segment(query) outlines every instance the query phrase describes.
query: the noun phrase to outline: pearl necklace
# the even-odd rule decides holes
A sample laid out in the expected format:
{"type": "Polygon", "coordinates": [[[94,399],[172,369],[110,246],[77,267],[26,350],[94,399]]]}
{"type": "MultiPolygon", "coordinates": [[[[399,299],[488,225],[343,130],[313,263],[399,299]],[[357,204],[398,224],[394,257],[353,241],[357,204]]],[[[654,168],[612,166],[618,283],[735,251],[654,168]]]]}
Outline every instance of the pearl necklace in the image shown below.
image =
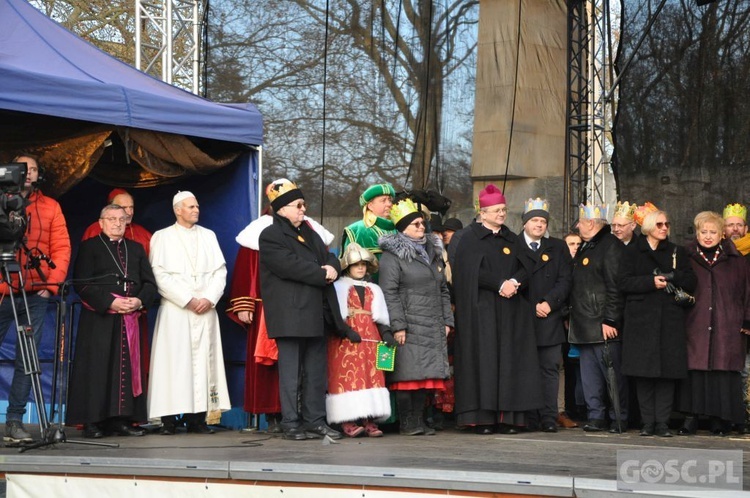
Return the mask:
{"type": "Polygon", "coordinates": [[[697,252],[709,266],[713,266],[717,260],[721,251],[721,246],[717,244],[716,249],[713,258],[710,262],[703,252],[700,247],[699,245],[697,248],[697,252]]]}

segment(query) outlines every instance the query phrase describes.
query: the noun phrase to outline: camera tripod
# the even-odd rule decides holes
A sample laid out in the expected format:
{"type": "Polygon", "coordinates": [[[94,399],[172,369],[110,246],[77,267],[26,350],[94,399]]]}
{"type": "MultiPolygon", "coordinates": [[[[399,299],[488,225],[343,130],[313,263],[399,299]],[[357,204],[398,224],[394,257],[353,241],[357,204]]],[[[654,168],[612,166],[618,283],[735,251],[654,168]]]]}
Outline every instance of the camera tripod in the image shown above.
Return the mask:
{"type": "MultiPolygon", "coordinates": [[[[0,257],[0,266],[1,276],[8,286],[11,305],[17,334],[18,348],[24,366],[24,374],[30,377],[35,405],[38,413],[41,439],[28,444],[19,444],[21,452],[58,443],[71,443],[111,447],[120,447],[115,443],[108,443],[88,441],[67,440],[64,431],[61,413],[57,426],[52,426],[46,412],[41,380],[41,370],[29,309],[27,297],[20,265],[13,252],[1,252],[0,257]],[[16,303],[16,295],[14,295],[12,274],[18,275],[18,281],[25,312],[25,324],[21,324],[16,303]]],[[[65,312],[66,306],[63,294],[57,325],[57,345],[64,344],[66,324],[65,312]]],[[[60,408],[64,405],[64,389],[61,389],[58,400],[60,408]]],[[[64,348],[56,358],[60,360],[64,359],[64,348]]],[[[62,289],[66,283],[61,284],[44,284],[47,285],[60,285],[62,289]]]]}

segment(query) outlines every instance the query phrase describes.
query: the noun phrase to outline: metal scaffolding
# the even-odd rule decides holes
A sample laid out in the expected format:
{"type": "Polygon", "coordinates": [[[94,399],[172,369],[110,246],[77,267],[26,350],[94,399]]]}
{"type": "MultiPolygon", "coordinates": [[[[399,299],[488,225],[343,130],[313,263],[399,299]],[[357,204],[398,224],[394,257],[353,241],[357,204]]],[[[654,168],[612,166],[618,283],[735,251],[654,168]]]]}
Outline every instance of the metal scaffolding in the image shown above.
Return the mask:
{"type": "Polygon", "coordinates": [[[578,205],[582,203],[604,203],[616,200],[616,195],[612,159],[614,148],[612,129],[616,108],[616,90],[612,85],[614,81],[614,52],[609,0],[568,0],[568,75],[569,87],[568,94],[565,184],[565,219],[572,224],[578,217],[578,205]]]}
{"type": "Polygon", "coordinates": [[[202,39],[206,26],[202,17],[207,9],[208,0],[136,0],[136,42],[135,67],[164,81],[197,94],[201,94],[204,83],[201,78],[201,64],[206,63],[201,51],[206,49],[202,39]]]}

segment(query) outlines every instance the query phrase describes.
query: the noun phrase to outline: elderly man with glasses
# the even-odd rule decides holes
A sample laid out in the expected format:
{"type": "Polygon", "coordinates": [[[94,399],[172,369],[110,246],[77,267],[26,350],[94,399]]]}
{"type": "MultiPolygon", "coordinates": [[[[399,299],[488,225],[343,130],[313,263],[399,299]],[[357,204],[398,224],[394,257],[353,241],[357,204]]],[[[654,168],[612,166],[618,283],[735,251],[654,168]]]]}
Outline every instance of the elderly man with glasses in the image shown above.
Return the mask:
{"type": "Polygon", "coordinates": [[[142,374],[140,361],[141,349],[138,317],[154,302],[157,295],[156,282],[144,249],[140,244],[123,238],[128,218],[123,207],[110,204],[102,210],[99,221],[101,233],[81,243],[74,270],[75,287],[82,301],[70,387],[67,415],[67,424],[84,424],[84,437],[99,438],[107,434],[127,436],[141,436],[145,430],[132,426],[133,422],[146,420],[145,378],[142,374]]]}
{"type": "Polygon", "coordinates": [[[305,219],[306,206],[302,192],[294,183],[286,179],[275,180],[266,193],[273,209],[273,223],[261,232],[259,242],[261,287],[268,337],[276,340],[278,351],[278,366],[283,438],[293,440],[324,438],[340,439],[343,435],[326,425],[327,343],[324,327],[324,310],[327,290],[339,276],[340,265],[336,257],[328,251],[326,244],[305,219]]]}

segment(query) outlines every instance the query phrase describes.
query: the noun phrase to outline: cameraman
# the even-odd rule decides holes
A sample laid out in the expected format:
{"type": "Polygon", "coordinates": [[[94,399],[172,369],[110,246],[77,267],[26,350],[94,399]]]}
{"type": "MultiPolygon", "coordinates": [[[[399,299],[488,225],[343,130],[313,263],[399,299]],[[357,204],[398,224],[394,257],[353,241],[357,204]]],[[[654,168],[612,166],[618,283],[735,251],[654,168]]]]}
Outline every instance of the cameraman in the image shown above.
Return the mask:
{"type": "MultiPolygon", "coordinates": [[[[30,251],[17,251],[16,257],[21,266],[34,340],[38,350],[41,341],[42,331],[49,298],[58,291],[56,286],[45,286],[43,282],[57,283],[65,280],[71,255],[71,246],[65,220],[58,202],[46,196],[38,188],[39,168],[36,156],[24,153],[16,157],[13,161],[27,163],[27,177],[20,194],[27,200],[26,213],[29,219],[24,240],[30,251]]],[[[31,377],[25,374],[18,343],[15,354],[15,369],[9,393],[4,442],[13,443],[29,442],[33,439],[23,426],[22,420],[31,389],[31,377]]],[[[15,330],[14,318],[7,281],[0,282],[0,344],[4,339],[9,330],[15,330]]],[[[23,324],[27,324],[27,314],[19,286],[18,275],[12,274],[12,288],[19,320],[23,324]]]]}

